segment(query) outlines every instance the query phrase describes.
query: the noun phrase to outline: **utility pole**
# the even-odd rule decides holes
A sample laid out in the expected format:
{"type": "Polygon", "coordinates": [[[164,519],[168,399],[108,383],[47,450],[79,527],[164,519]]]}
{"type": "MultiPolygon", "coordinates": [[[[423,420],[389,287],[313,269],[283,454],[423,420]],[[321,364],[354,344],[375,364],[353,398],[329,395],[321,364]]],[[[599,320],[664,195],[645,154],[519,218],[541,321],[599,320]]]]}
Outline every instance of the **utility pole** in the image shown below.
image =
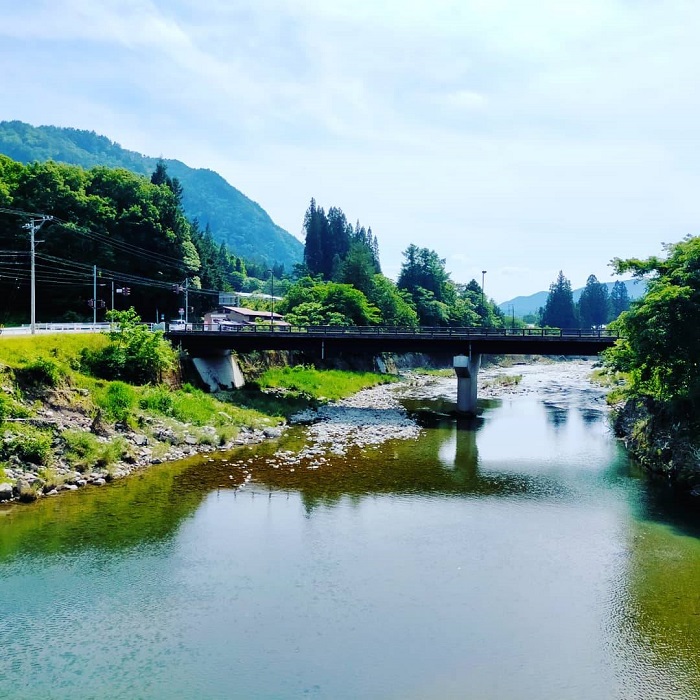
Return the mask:
{"type": "Polygon", "coordinates": [[[29,223],[23,225],[23,228],[28,229],[30,233],[31,267],[31,290],[30,313],[30,327],[32,336],[36,331],[36,285],[35,262],[35,234],[45,222],[53,219],[53,216],[46,215],[39,220],[31,218],[29,223]]]}
{"type": "Polygon", "coordinates": [[[111,285],[111,310],[114,311],[114,281],[112,278],[111,285]]]}
{"type": "Polygon", "coordinates": [[[188,293],[189,279],[188,276],[185,280],[185,322],[187,325],[188,321],[189,306],[188,297],[188,293]]]}
{"type": "Polygon", "coordinates": [[[96,325],[97,309],[98,302],[97,299],[97,267],[95,264],[93,267],[93,326],[96,325]]]}
{"type": "Polygon", "coordinates": [[[274,330],[274,274],[272,269],[269,269],[270,274],[271,288],[271,304],[272,306],[270,322],[270,331],[273,332],[274,330]]]}

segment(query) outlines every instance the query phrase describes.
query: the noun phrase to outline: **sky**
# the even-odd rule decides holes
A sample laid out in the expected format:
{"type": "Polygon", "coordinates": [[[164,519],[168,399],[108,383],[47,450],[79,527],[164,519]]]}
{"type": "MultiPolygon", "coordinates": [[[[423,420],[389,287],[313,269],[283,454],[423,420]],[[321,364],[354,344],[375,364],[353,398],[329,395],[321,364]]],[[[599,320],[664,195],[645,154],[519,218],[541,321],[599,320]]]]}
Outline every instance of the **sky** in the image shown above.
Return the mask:
{"type": "Polygon", "coordinates": [[[0,0],[0,119],[92,130],[145,155],[179,159],[191,166],[214,169],[268,212],[275,222],[302,240],[303,215],[312,197],[323,207],[339,206],[351,221],[370,226],[378,239],[383,273],[396,279],[409,243],[437,251],[456,282],[484,279],[486,294],[498,302],[548,289],[560,269],[576,289],[593,273],[602,281],[614,281],[610,259],[663,254],[663,245],[696,233],[700,212],[700,69],[700,3],[693,0],[401,0],[22,0],[0,0]]]}

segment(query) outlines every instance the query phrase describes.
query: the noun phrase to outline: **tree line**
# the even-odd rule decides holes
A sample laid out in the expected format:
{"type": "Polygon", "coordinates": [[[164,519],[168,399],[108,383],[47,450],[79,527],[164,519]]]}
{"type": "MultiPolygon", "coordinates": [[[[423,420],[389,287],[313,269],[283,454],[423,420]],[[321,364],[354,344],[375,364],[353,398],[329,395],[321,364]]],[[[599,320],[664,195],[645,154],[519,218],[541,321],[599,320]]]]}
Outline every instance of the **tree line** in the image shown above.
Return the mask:
{"type": "Polygon", "coordinates": [[[629,294],[624,283],[620,281],[615,282],[610,293],[607,286],[599,281],[595,275],[590,275],[577,303],[574,302],[571,284],[561,270],[556,279],[550,286],[545,306],[540,309],[536,322],[541,326],[564,328],[599,328],[619,317],[621,313],[630,308],[629,294]]]}
{"type": "Polygon", "coordinates": [[[442,326],[503,326],[504,316],[493,302],[484,296],[481,286],[473,279],[467,284],[454,283],[445,267],[445,261],[435,251],[410,244],[403,254],[404,259],[398,279],[395,283],[381,273],[378,240],[370,227],[366,228],[358,222],[353,226],[339,207],[331,207],[327,213],[312,199],[304,217],[303,225],[305,234],[304,262],[296,271],[297,281],[290,286],[286,297],[278,308],[291,324],[368,325],[378,324],[415,327],[419,325],[442,326]]]}
{"type": "MultiPolygon", "coordinates": [[[[183,188],[178,180],[169,176],[165,164],[159,161],[150,179],[124,169],[99,166],[88,169],[49,161],[24,165],[0,154],[0,208],[53,216],[41,227],[36,249],[37,320],[81,321],[93,318],[89,304],[93,293],[92,265],[98,268],[98,300],[100,321],[111,304],[111,281],[116,280],[116,287],[129,292],[129,299],[116,295],[116,308],[135,307],[144,319],[153,319],[156,309],[170,319],[184,303],[183,286],[193,290],[189,296],[190,312],[197,316],[218,303],[215,292],[263,289],[270,272],[260,264],[244,260],[215,241],[209,226],[202,228],[196,220],[187,220],[182,207],[183,188]]],[[[26,323],[29,315],[29,236],[23,225],[28,219],[0,211],[0,323],[26,323]]],[[[271,271],[281,277],[285,270],[275,265],[271,271]]]]}

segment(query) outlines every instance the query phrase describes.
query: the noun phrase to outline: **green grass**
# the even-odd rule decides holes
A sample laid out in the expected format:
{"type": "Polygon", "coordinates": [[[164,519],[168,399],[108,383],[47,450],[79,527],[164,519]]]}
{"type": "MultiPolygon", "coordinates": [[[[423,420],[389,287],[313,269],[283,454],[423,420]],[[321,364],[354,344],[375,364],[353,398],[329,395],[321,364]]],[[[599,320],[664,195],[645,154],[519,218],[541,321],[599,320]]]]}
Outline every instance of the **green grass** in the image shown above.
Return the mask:
{"type": "Polygon", "coordinates": [[[382,384],[398,381],[398,377],[391,375],[382,375],[369,372],[355,372],[336,370],[320,370],[310,367],[298,365],[294,367],[272,368],[265,371],[258,380],[258,385],[262,388],[279,388],[306,395],[319,400],[337,400],[358,392],[362,389],[382,384]]]}
{"type": "Polygon", "coordinates": [[[411,373],[419,375],[423,375],[439,377],[454,377],[455,373],[453,368],[442,368],[438,369],[434,368],[414,368],[416,369],[411,369],[411,373]]]}
{"type": "Polygon", "coordinates": [[[523,376],[521,375],[498,375],[484,382],[484,386],[493,387],[515,387],[521,383],[523,376]]]}
{"type": "Polygon", "coordinates": [[[81,472],[97,468],[106,468],[115,463],[124,456],[126,449],[126,441],[120,437],[108,443],[102,442],[92,433],[76,430],[68,430],[63,433],[62,437],[66,444],[66,458],[70,466],[81,472]]]}
{"type": "MultiPolygon", "coordinates": [[[[53,388],[52,400],[69,410],[78,410],[107,429],[117,421],[154,438],[165,425],[180,439],[193,435],[200,444],[222,445],[235,438],[241,427],[263,428],[278,424],[291,415],[311,405],[343,398],[368,387],[395,381],[397,377],[366,372],[322,370],[304,366],[267,369],[257,382],[241,390],[210,395],[188,384],[179,389],[164,385],[137,386],[121,381],[106,381],[81,372],[80,354],[86,347],[95,350],[106,347],[109,338],[102,334],[57,334],[0,338],[0,422],[4,434],[0,444],[0,462],[16,457],[21,461],[39,464],[51,482],[60,480],[55,475],[54,428],[41,424],[36,426],[11,418],[31,418],[44,401],[43,392],[53,388]]],[[[104,441],[85,430],[66,430],[61,433],[67,464],[79,471],[106,468],[123,458],[130,448],[123,438],[104,441]]],[[[151,440],[149,444],[155,457],[168,451],[169,444],[151,440]]]]}
{"type": "Polygon", "coordinates": [[[229,401],[231,394],[221,394],[221,399],[186,384],[180,390],[173,390],[162,386],[142,387],[139,404],[141,409],[173,418],[178,421],[196,426],[212,426],[218,429],[227,426],[239,427],[245,425],[253,427],[265,427],[278,422],[277,418],[254,408],[240,407],[229,401]]]}
{"type": "Polygon", "coordinates": [[[16,336],[12,337],[0,335],[0,362],[15,368],[25,367],[42,359],[51,358],[61,365],[74,368],[82,349],[87,347],[94,350],[105,347],[108,343],[108,338],[102,333],[76,334],[62,333],[64,334],[43,334],[31,336],[16,336]]]}

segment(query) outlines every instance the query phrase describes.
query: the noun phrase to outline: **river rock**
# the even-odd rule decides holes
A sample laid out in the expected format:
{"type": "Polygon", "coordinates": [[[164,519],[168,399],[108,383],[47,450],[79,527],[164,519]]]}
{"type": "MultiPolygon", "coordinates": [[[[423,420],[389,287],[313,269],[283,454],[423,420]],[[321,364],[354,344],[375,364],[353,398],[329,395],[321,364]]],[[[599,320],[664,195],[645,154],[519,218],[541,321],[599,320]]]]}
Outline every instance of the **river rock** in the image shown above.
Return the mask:
{"type": "Polygon", "coordinates": [[[13,496],[13,486],[8,483],[2,483],[0,486],[0,501],[5,501],[10,500],[13,496]]]}

